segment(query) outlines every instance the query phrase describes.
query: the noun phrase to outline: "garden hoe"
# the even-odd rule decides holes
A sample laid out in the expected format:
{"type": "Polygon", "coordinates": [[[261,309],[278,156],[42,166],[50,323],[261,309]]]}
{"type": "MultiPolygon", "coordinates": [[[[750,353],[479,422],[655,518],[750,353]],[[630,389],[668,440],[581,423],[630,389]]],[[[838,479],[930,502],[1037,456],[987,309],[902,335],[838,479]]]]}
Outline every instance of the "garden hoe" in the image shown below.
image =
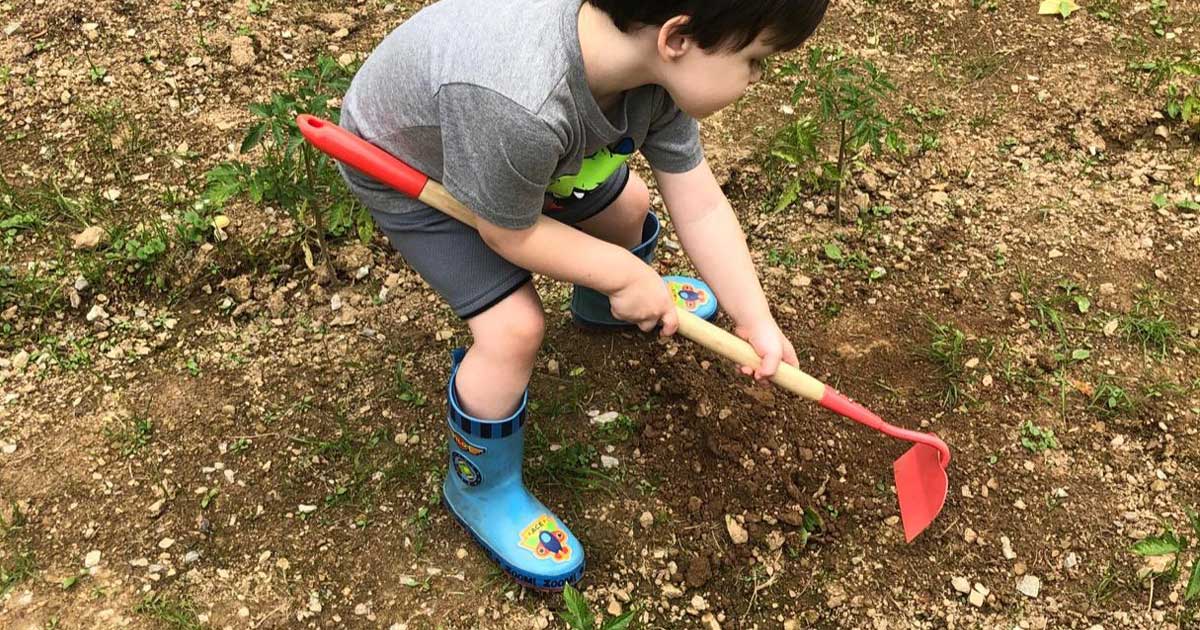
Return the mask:
{"type": "MultiPolygon", "coordinates": [[[[952,458],[948,446],[935,435],[896,428],[835,390],[796,368],[783,363],[771,380],[777,385],[819,404],[832,411],[892,437],[914,443],[913,447],[893,463],[894,478],[906,540],[910,542],[931,524],[943,507],[947,492],[948,480],[945,470],[952,458]]],[[[451,196],[444,187],[381,149],[330,122],[307,115],[300,115],[297,120],[301,132],[314,146],[332,157],[472,227],[476,226],[476,215],[451,196]]],[[[678,305],[679,334],[740,365],[757,366],[760,359],[750,344],[694,315],[678,305]]],[[[538,221],[552,221],[543,215],[538,221]]]]}

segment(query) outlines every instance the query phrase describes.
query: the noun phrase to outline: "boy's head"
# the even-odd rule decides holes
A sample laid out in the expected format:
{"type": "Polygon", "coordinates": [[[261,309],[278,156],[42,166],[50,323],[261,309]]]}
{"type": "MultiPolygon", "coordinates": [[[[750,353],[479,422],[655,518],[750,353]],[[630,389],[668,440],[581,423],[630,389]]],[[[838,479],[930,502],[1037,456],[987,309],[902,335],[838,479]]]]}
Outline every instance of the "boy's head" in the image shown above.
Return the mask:
{"type": "Polygon", "coordinates": [[[763,60],[770,54],[796,48],[811,36],[824,16],[829,0],[586,0],[589,4],[603,11],[623,33],[653,36],[661,65],[661,82],[681,108],[690,115],[702,118],[728,105],[741,96],[749,85],[760,78],[763,60]]]}

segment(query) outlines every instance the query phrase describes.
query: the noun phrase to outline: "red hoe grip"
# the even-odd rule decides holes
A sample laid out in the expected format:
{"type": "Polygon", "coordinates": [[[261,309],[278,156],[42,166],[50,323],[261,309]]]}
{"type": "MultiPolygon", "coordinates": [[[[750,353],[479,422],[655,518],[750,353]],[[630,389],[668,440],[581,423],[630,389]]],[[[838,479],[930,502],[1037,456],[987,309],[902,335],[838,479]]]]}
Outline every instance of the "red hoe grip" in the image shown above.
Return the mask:
{"type": "Polygon", "coordinates": [[[324,153],[413,198],[419,198],[429,179],[426,175],[416,170],[377,147],[339,126],[307,114],[303,114],[297,117],[297,124],[304,137],[313,145],[324,153]]]}

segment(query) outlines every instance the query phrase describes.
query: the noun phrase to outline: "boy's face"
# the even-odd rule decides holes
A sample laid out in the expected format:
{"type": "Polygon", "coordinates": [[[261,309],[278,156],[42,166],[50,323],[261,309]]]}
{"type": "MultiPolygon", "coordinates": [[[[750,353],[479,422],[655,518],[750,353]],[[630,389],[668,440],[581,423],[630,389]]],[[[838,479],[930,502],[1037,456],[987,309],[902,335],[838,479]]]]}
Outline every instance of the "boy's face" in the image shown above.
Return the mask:
{"type": "Polygon", "coordinates": [[[699,119],[704,118],[731,104],[743,95],[749,86],[761,78],[765,58],[776,51],[766,42],[769,34],[763,33],[750,45],[739,51],[702,49],[690,40],[685,44],[679,43],[666,73],[664,85],[680,109],[692,117],[699,119]]]}

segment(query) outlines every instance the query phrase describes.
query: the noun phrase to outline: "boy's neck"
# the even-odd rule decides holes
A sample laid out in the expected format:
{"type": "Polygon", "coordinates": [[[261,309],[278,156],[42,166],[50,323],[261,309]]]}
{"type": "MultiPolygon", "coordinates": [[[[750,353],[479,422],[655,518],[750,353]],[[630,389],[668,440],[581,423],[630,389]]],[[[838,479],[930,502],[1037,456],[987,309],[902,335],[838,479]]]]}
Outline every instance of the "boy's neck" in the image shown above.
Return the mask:
{"type": "Polygon", "coordinates": [[[643,29],[634,33],[624,33],[617,28],[607,14],[583,1],[578,16],[578,30],[587,83],[594,97],[603,109],[607,110],[618,102],[622,93],[637,87],[656,82],[656,78],[652,63],[656,49],[656,42],[652,29],[643,29]]]}

